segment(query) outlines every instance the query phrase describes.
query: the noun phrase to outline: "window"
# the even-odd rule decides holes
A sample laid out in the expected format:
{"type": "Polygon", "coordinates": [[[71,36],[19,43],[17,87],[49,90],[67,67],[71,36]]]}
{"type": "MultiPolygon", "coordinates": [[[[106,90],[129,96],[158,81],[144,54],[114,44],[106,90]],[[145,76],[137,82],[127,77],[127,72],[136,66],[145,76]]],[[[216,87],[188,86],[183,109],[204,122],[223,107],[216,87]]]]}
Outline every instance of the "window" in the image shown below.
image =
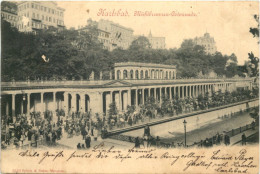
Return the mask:
{"type": "Polygon", "coordinates": [[[46,15],[46,21],[48,21],[48,17],[46,15]]]}
{"type": "Polygon", "coordinates": [[[51,17],[49,17],[49,22],[51,22],[51,17]]]}
{"type": "Polygon", "coordinates": [[[26,9],[26,3],[24,6],[24,9],[26,9]]]}
{"type": "Polygon", "coordinates": [[[34,8],[34,4],[32,2],[32,8],[34,8]]]}
{"type": "Polygon", "coordinates": [[[43,6],[41,6],[41,11],[43,11],[43,6]]]}
{"type": "Polygon", "coordinates": [[[40,19],[39,14],[37,14],[37,19],[40,19]]]}
{"type": "Polygon", "coordinates": [[[29,3],[27,3],[27,8],[29,8],[29,3]]]}
{"type": "Polygon", "coordinates": [[[29,17],[29,12],[27,12],[27,17],[29,17]]]}
{"type": "Polygon", "coordinates": [[[47,9],[45,6],[44,9],[45,13],[47,9]]]}
{"type": "Polygon", "coordinates": [[[54,14],[54,10],[52,8],[52,14],[54,14]]]}
{"type": "Polygon", "coordinates": [[[48,13],[50,13],[50,8],[48,8],[48,13]]]}
{"type": "Polygon", "coordinates": [[[35,18],[35,13],[33,13],[33,18],[35,18]]]}
{"type": "Polygon", "coordinates": [[[42,20],[44,20],[44,15],[42,15],[42,20]]]}

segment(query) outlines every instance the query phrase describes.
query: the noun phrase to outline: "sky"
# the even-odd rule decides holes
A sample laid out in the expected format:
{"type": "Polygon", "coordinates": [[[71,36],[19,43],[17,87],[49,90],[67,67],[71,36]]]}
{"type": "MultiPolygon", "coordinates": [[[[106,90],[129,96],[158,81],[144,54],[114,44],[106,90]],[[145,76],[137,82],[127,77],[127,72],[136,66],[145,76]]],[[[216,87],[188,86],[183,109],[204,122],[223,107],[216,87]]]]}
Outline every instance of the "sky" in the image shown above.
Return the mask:
{"type": "Polygon", "coordinates": [[[82,26],[86,25],[87,19],[91,18],[93,20],[107,19],[134,30],[134,35],[143,35],[147,36],[151,30],[153,36],[164,37],[166,38],[166,48],[179,48],[183,40],[203,36],[206,31],[215,39],[217,50],[227,55],[231,55],[233,52],[237,56],[239,64],[244,64],[244,60],[248,60],[248,53],[252,51],[257,56],[259,56],[259,46],[257,43],[257,38],[253,38],[252,34],[248,31],[250,27],[256,27],[257,23],[252,16],[255,14],[259,14],[259,2],[233,2],[229,1],[223,2],[202,2],[204,1],[196,2],[197,1],[188,2],[123,2],[79,1],[58,1],[58,7],[59,6],[65,9],[64,21],[67,28],[82,26]],[[154,13],[176,13],[195,14],[192,16],[136,16],[134,15],[136,11],[151,11],[154,13]],[[119,11],[124,12],[125,16],[106,16],[105,12],[101,15],[100,10],[104,10],[107,12],[119,11]]]}

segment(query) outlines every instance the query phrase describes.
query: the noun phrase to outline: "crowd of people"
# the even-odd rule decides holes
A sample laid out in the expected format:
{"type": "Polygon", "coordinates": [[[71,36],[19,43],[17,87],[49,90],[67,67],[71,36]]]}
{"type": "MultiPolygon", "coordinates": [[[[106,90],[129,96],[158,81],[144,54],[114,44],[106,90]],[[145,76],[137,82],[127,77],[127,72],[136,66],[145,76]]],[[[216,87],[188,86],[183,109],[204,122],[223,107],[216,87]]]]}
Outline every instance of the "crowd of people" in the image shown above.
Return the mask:
{"type": "Polygon", "coordinates": [[[22,148],[23,146],[36,147],[40,144],[38,142],[45,143],[49,146],[55,146],[56,142],[56,141],[60,139],[62,135],[62,127],[61,127],[59,122],[56,123],[49,119],[45,119],[40,117],[41,116],[37,113],[31,113],[29,117],[23,114],[20,114],[15,117],[7,116],[2,116],[1,119],[1,141],[2,139],[1,145],[2,149],[11,148],[22,148]]]}
{"type": "Polygon", "coordinates": [[[53,118],[53,114],[50,112],[45,112],[42,117],[40,113],[31,112],[29,116],[24,114],[20,114],[16,116],[10,116],[6,115],[1,117],[1,145],[2,149],[14,148],[33,147],[38,147],[40,143],[40,145],[52,146],[56,146],[58,140],[59,140],[64,136],[67,138],[71,138],[74,136],[82,136],[82,139],[86,141],[86,147],[89,148],[90,147],[91,137],[89,136],[93,136],[95,141],[100,134],[102,138],[106,138],[107,130],[102,121],[93,121],[90,117],[90,113],[83,114],[79,113],[73,113],[69,116],[63,116],[57,115],[58,119],[54,121],[53,118]]]}
{"type": "Polygon", "coordinates": [[[132,106],[128,106],[126,113],[117,113],[116,107],[110,107],[108,118],[109,129],[113,129],[136,125],[140,123],[144,124],[148,122],[153,119],[160,118],[167,116],[174,116],[185,113],[217,107],[224,105],[242,101],[258,97],[258,93],[255,93],[256,90],[240,90],[231,92],[227,91],[224,92],[220,91],[212,93],[211,96],[207,93],[204,95],[200,95],[196,98],[188,97],[184,98],[180,98],[176,97],[171,100],[170,101],[169,96],[162,96],[162,101],[158,101],[153,98],[155,97],[150,97],[146,99],[145,103],[138,106],[139,107],[132,106]]]}

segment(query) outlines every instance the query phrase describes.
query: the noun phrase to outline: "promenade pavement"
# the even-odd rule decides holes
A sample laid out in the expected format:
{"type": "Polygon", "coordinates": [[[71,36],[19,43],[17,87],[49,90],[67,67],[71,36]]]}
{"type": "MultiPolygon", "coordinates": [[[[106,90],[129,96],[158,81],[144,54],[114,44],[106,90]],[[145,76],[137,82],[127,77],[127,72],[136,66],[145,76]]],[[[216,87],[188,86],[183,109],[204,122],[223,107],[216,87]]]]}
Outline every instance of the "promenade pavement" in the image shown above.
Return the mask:
{"type": "MultiPolygon", "coordinates": [[[[243,133],[245,134],[247,138],[253,135],[258,133],[259,131],[259,127],[256,127],[255,130],[251,129],[248,130],[236,135],[231,137],[230,140],[230,145],[242,145],[242,137],[243,133]]],[[[250,142],[249,144],[251,144],[250,142]]]]}

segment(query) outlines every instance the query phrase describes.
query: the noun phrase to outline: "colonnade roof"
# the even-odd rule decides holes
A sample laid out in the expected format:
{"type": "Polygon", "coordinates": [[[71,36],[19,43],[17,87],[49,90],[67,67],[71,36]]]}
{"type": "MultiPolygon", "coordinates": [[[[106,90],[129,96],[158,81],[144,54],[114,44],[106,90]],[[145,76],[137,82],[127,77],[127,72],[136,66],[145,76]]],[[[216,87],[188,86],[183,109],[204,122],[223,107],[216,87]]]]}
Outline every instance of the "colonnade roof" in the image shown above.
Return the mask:
{"type": "Polygon", "coordinates": [[[149,63],[133,62],[121,62],[119,63],[115,63],[114,66],[115,68],[124,67],[137,67],[141,68],[139,67],[154,68],[161,68],[172,69],[176,69],[176,66],[174,65],[169,65],[159,64],[149,63]]]}
{"type": "Polygon", "coordinates": [[[136,87],[160,85],[178,85],[185,84],[189,85],[201,83],[214,83],[244,81],[252,81],[252,79],[248,78],[246,79],[179,79],[163,80],[159,79],[141,80],[107,80],[85,81],[53,81],[33,82],[33,81],[29,83],[27,82],[2,82],[1,85],[2,91],[18,90],[35,89],[47,89],[68,88],[101,88],[122,87],[136,87]]]}

